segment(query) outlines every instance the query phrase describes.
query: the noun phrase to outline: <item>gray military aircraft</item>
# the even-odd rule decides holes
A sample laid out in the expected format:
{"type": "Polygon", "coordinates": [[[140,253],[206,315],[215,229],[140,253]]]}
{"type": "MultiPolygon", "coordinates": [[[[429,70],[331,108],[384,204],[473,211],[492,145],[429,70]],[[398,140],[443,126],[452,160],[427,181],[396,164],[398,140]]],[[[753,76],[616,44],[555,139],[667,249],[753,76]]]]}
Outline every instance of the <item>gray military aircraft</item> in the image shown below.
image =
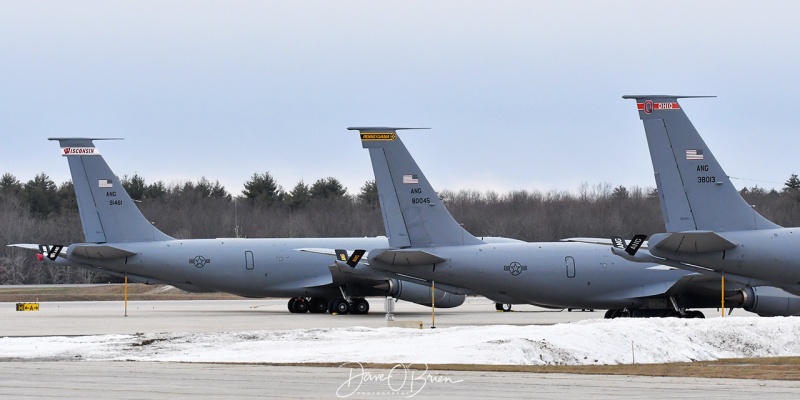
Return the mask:
{"type": "MultiPolygon", "coordinates": [[[[614,253],[633,261],[654,262],[723,277],[746,285],[735,298],[746,303],[766,302],[756,285],[772,285],[800,296],[800,252],[796,251],[800,243],[800,228],[784,228],[766,219],[746,203],[678,103],[678,99],[697,96],[634,95],[622,97],[636,100],[639,115],[644,125],[667,233],[652,234],[646,249],[625,251],[616,247],[614,253]]],[[[783,305],[795,299],[783,297],[771,300],[783,305]]]]}
{"type": "MultiPolygon", "coordinates": [[[[128,277],[134,281],[152,284],[165,283],[190,291],[219,291],[250,297],[291,297],[288,307],[291,312],[328,312],[364,314],[370,309],[364,296],[388,296],[428,306],[432,303],[431,287],[391,278],[362,266],[354,268],[335,263],[332,257],[305,250],[317,248],[387,247],[388,243],[385,237],[370,238],[208,239],[185,240],[172,238],[159,230],[144,217],[100,154],[94,143],[98,139],[80,138],[55,138],[61,145],[62,155],[68,159],[86,242],[73,244],[65,248],[61,245],[18,244],[12,246],[39,250],[38,259],[57,265],[67,265],[99,270],[111,275],[128,277]]],[[[457,307],[464,302],[465,295],[456,295],[437,289],[434,293],[436,307],[457,307]]]]}
{"type": "MultiPolygon", "coordinates": [[[[369,149],[377,186],[389,247],[372,249],[362,258],[373,268],[403,279],[416,278],[427,284],[458,294],[472,293],[484,296],[498,303],[525,303],[554,308],[607,309],[606,317],[629,316],[669,316],[702,317],[702,313],[688,308],[717,307],[721,294],[716,279],[653,263],[643,265],[619,259],[609,253],[607,244],[571,242],[509,243],[488,243],[470,234],[454,220],[398,136],[397,131],[404,128],[363,128],[348,128],[359,131],[363,147],[369,149]]],[[[785,315],[786,309],[762,310],[765,314],[785,315]]]]}

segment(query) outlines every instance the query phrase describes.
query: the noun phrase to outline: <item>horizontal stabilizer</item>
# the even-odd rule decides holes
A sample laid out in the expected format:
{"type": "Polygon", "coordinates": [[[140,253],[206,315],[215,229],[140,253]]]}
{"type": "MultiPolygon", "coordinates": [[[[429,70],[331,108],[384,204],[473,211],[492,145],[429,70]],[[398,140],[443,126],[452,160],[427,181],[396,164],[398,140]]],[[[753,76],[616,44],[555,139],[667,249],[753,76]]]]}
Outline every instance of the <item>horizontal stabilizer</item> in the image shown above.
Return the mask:
{"type": "Polygon", "coordinates": [[[376,256],[372,257],[371,259],[387,264],[392,265],[415,266],[436,264],[447,260],[446,259],[422,250],[407,250],[400,249],[396,250],[386,250],[381,252],[376,256]]]}
{"type": "Polygon", "coordinates": [[[70,254],[76,256],[92,259],[107,259],[122,258],[136,255],[136,253],[116,247],[105,245],[84,244],[80,244],[73,247],[70,254]]]}
{"type": "MultiPolygon", "coordinates": [[[[43,244],[11,244],[7,247],[15,247],[27,249],[32,250],[36,250],[40,253],[40,257],[46,257],[52,261],[56,261],[58,257],[67,258],[62,253],[64,246],[55,244],[51,245],[43,244]]],[[[40,262],[44,258],[39,258],[40,262]]]]}
{"type": "Polygon", "coordinates": [[[735,248],[736,244],[733,243],[714,232],[706,231],[691,231],[689,232],[665,233],[653,235],[650,240],[650,245],[658,250],[677,253],[706,253],[719,252],[735,248]]]}
{"type": "Polygon", "coordinates": [[[363,259],[366,258],[368,253],[363,250],[354,250],[351,256],[348,257],[348,251],[340,249],[320,248],[298,248],[294,250],[315,254],[334,256],[337,263],[341,262],[343,265],[347,265],[352,268],[360,262],[367,264],[369,264],[363,259]]]}
{"type": "Polygon", "coordinates": [[[24,243],[26,244],[10,244],[6,246],[9,247],[14,247],[32,250],[39,250],[39,244],[30,244],[24,243]]]}
{"type": "Polygon", "coordinates": [[[336,256],[336,251],[335,249],[327,248],[297,248],[296,251],[306,252],[316,254],[327,255],[332,256],[336,256]]]}

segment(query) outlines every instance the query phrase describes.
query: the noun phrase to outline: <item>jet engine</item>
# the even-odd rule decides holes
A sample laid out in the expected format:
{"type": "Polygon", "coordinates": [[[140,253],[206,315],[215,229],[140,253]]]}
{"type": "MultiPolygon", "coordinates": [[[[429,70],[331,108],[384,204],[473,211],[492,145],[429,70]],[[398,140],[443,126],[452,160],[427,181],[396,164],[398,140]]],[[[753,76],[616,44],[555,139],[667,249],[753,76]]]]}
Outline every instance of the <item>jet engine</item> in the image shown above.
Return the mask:
{"type": "Polygon", "coordinates": [[[728,299],[739,303],[746,311],[752,312],[762,316],[791,316],[800,315],[800,297],[788,293],[778,288],[762,286],[763,287],[747,287],[742,289],[738,289],[736,294],[728,299]]]}
{"type": "MultiPolygon", "coordinates": [[[[384,283],[376,286],[376,288],[387,291],[390,296],[403,300],[427,306],[431,306],[431,288],[420,284],[406,282],[396,279],[389,279],[384,283]]],[[[459,306],[465,302],[466,295],[455,295],[439,289],[434,289],[435,306],[438,308],[451,308],[459,306]]]]}

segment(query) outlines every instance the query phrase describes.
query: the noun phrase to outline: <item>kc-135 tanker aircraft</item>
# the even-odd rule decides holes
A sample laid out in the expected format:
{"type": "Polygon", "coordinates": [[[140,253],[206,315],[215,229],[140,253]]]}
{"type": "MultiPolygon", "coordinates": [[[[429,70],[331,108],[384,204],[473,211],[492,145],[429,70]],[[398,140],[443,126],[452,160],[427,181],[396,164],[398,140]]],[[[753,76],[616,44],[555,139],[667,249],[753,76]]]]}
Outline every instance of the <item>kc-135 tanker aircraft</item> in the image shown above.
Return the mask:
{"type": "MultiPolygon", "coordinates": [[[[363,147],[369,150],[375,176],[389,247],[372,248],[361,260],[372,268],[404,279],[415,278],[426,284],[458,294],[480,294],[499,303],[528,303],[546,307],[607,309],[606,318],[621,316],[664,316],[703,317],[702,313],[689,308],[719,307],[722,290],[716,277],[684,271],[656,263],[640,264],[612,256],[607,244],[581,242],[488,243],[470,234],[452,217],[408,151],[397,133],[401,128],[348,128],[359,131],[363,147]]],[[[759,302],[737,305],[762,315],[792,315],[800,313],[800,299],[773,288],[763,288],[763,292],[784,302],[759,302]]],[[[745,287],[727,289],[726,296],[733,296],[745,287]]]]}
{"type": "MultiPolygon", "coordinates": [[[[385,247],[388,243],[385,237],[370,238],[176,239],[163,233],[144,217],[102,157],[93,141],[102,139],[76,138],[57,138],[63,155],[68,161],[77,199],[85,241],[64,247],[60,245],[15,244],[11,246],[40,250],[39,259],[49,263],[101,270],[106,274],[129,277],[133,281],[153,284],[166,283],[188,291],[219,291],[250,297],[292,297],[287,306],[291,312],[327,312],[365,314],[370,308],[364,296],[388,296],[429,306],[433,301],[430,287],[390,278],[366,267],[341,268],[333,262],[333,257],[300,250],[306,248],[361,247],[385,247]]],[[[436,306],[446,308],[461,305],[466,297],[435,289],[434,295],[436,306]]],[[[510,239],[494,238],[497,242],[510,239]]]]}
{"type": "MultiPolygon", "coordinates": [[[[645,130],[667,233],[652,234],[646,248],[639,250],[614,248],[614,253],[630,260],[650,263],[655,262],[732,280],[745,285],[733,299],[759,307],[766,302],[764,285],[775,286],[800,296],[800,228],[784,228],[766,219],[743,199],[679,104],[677,99],[696,96],[636,95],[622,97],[636,100],[639,116],[643,123],[645,130]]],[[[793,297],[778,297],[769,300],[777,306],[796,305],[797,299],[793,297]]]]}

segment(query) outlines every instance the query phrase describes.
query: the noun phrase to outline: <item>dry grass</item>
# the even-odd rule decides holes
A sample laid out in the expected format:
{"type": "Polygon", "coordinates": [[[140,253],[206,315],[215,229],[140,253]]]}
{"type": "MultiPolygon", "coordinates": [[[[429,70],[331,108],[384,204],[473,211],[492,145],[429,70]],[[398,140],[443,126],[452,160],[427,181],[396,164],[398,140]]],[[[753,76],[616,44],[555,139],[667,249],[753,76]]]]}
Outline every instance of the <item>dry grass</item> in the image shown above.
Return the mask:
{"type": "MultiPolygon", "coordinates": [[[[427,364],[429,370],[446,371],[475,371],[529,373],[564,373],[610,375],[625,375],[681,377],[717,378],[772,380],[800,380],[800,357],[779,357],[775,358],[725,359],[710,361],[658,364],[571,366],[564,365],[544,366],[496,365],[452,364],[427,364]]],[[[338,367],[341,363],[321,363],[307,364],[293,363],[291,364],[269,364],[273,365],[295,365],[329,367],[338,367]]],[[[391,369],[395,364],[363,364],[364,368],[385,369],[391,369]]],[[[425,368],[421,365],[412,365],[408,368],[414,369],[425,368]]]]}

